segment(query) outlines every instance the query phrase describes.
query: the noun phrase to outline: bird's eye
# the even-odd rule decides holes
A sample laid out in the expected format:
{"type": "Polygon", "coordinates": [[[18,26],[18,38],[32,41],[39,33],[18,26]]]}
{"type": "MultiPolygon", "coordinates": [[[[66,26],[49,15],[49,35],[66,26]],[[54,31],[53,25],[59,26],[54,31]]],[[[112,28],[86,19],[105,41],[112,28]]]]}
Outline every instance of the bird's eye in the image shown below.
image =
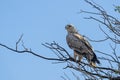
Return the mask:
{"type": "Polygon", "coordinates": [[[70,25],[68,25],[68,27],[73,27],[70,25]]]}

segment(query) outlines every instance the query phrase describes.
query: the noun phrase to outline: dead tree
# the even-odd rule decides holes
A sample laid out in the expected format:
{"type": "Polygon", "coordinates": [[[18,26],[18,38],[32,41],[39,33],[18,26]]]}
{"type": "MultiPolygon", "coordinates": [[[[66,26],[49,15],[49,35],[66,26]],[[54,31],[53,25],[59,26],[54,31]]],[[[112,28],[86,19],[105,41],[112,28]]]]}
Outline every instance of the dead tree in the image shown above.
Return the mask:
{"type": "MultiPolygon", "coordinates": [[[[117,55],[120,55],[116,52],[119,52],[116,50],[120,43],[120,21],[116,18],[110,15],[100,6],[92,1],[84,0],[84,1],[90,5],[95,9],[99,12],[98,13],[94,12],[92,12],[81,10],[80,14],[81,13],[87,13],[92,15],[94,15],[84,19],[89,19],[94,20],[102,24],[99,26],[101,31],[105,34],[105,39],[101,40],[92,40],[89,38],[85,36],[89,41],[99,42],[103,42],[109,40],[114,43],[114,45],[110,45],[112,50],[111,54],[106,53],[98,50],[96,50],[96,53],[98,53],[102,55],[103,56],[99,56],[100,61],[103,61],[108,63],[110,65],[104,66],[104,65],[96,67],[92,67],[84,60],[80,63],[75,61],[74,59],[67,50],[54,41],[55,42],[49,43],[45,43],[41,45],[45,46],[47,48],[48,48],[54,52],[52,53],[56,55],[56,57],[49,57],[41,55],[36,52],[32,51],[32,49],[27,48],[22,41],[22,37],[21,35],[17,42],[16,43],[15,48],[12,48],[7,45],[0,43],[0,46],[17,53],[28,53],[33,55],[34,56],[47,60],[52,60],[57,62],[55,63],[66,63],[66,66],[63,68],[65,69],[69,68],[77,71],[84,74],[84,78],[87,80],[101,80],[105,79],[114,80],[120,80],[119,78],[120,74],[120,56],[117,55]],[[105,28],[111,31],[109,32],[113,34],[106,33],[106,32],[101,26],[101,25],[105,27],[107,27],[105,28]],[[21,44],[23,48],[22,50],[19,50],[18,45],[21,41],[22,42],[21,44]],[[95,15],[100,17],[101,18],[92,17],[95,15]]],[[[66,79],[63,77],[64,80],[68,80],[66,79]]],[[[79,78],[76,79],[79,80],[79,78]]]]}

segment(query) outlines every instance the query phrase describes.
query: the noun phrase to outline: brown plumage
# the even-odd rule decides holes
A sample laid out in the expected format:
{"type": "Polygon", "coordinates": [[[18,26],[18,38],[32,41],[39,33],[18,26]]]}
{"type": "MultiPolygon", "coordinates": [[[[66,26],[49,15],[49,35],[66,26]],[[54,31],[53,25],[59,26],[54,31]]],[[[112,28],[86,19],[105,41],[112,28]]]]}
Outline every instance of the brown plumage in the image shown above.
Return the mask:
{"type": "Polygon", "coordinates": [[[77,58],[78,56],[78,61],[81,62],[81,59],[84,57],[87,59],[90,64],[91,65],[95,67],[96,65],[96,63],[100,63],[95,54],[92,48],[92,47],[86,39],[81,35],[80,35],[74,27],[73,25],[69,24],[65,26],[65,30],[66,29],[68,33],[66,37],[66,40],[68,45],[72,50],[73,48],[74,54],[74,58],[77,62],[77,58]]]}

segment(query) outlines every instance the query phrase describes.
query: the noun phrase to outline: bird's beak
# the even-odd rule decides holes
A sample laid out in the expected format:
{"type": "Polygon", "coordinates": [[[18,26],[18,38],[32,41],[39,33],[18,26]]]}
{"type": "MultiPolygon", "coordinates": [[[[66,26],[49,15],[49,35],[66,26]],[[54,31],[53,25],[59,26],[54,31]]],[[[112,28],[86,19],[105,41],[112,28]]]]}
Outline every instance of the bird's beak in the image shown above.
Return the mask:
{"type": "Polygon", "coordinates": [[[67,26],[65,26],[66,31],[67,30],[67,26]]]}

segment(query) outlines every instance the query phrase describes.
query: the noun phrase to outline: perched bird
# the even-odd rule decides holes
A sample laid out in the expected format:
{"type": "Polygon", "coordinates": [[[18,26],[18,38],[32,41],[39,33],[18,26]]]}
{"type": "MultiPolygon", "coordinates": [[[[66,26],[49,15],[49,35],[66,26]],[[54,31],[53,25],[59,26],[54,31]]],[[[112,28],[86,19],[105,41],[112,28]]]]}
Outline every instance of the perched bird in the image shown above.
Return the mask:
{"type": "Polygon", "coordinates": [[[68,33],[66,37],[66,40],[68,45],[74,52],[74,60],[77,61],[81,62],[81,60],[84,56],[90,64],[91,65],[95,67],[96,67],[96,63],[100,64],[100,62],[97,58],[97,57],[92,48],[92,47],[86,39],[80,34],[78,32],[74,27],[72,24],[69,24],[65,26],[65,30],[66,29],[68,33]]]}

